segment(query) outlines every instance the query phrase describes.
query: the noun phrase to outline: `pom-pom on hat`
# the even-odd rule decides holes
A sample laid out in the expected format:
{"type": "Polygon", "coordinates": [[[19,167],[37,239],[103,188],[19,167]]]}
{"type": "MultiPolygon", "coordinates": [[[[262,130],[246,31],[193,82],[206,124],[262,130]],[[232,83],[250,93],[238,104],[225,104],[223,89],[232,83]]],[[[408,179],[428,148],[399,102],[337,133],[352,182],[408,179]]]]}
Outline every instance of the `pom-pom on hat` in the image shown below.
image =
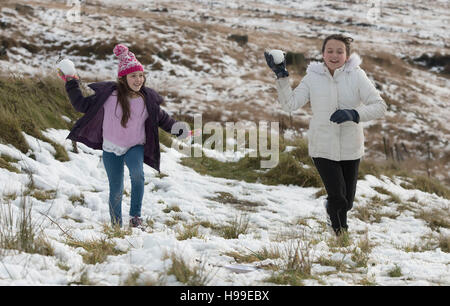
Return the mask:
{"type": "Polygon", "coordinates": [[[117,44],[114,48],[113,52],[119,59],[118,77],[121,77],[133,72],[138,71],[144,71],[142,64],[137,60],[135,56],[126,46],[122,44],[117,44]]]}

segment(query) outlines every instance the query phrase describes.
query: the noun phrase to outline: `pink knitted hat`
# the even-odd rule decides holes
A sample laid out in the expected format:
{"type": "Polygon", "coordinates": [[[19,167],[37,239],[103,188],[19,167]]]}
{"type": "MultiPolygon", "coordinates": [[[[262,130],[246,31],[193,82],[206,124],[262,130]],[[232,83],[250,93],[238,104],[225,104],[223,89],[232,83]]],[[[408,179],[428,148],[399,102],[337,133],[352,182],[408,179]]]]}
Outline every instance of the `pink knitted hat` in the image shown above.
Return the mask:
{"type": "Polygon", "coordinates": [[[133,53],[129,51],[127,47],[126,46],[122,44],[117,44],[119,45],[116,45],[113,51],[115,55],[119,58],[120,63],[119,61],[118,77],[121,77],[133,72],[138,71],[144,71],[142,64],[138,61],[133,53]]]}

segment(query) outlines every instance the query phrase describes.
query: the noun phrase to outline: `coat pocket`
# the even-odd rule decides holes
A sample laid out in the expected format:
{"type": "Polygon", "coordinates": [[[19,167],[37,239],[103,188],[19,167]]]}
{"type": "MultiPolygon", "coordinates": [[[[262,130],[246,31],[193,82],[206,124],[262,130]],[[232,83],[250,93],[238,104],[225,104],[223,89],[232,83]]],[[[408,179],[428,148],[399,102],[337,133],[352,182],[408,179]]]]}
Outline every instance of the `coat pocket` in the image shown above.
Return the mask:
{"type": "Polygon", "coordinates": [[[310,128],[309,139],[310,152],[314,154],[320,153],[325,154],[330,154],[333,143],[333,130],[331,124],[327,122],[321,122],[319,123],[312,124],[310,128]]]}
{"type": "Polygon", "coordinates": [[[363,130],[361,125],[353,122],[345,122],[341,124],[341,133],[340,138],[342,157],[344,158],[347,156],[352,156],[360,153],[363,148],[364,144],[364,139],[363,130]]]}

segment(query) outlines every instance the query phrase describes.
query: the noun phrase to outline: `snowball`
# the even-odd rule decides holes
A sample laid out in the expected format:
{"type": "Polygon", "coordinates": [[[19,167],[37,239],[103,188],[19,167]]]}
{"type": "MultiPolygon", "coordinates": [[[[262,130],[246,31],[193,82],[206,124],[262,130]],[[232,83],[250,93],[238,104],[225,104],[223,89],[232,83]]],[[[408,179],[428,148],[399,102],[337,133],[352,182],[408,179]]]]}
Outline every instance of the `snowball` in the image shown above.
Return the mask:
{"type": "Polygon", "coordinates": [[[281,50],[270,50],[269,53],[270,54],[273,56],[274,62],[275,64],[279,64],[283,62],[284,61],[285,53],[281,50]]]}
{"type": "Polygon", "coordinates": [[[64,74],[65,75],[75,75],[76,73],[75,67],[73,62],[71,60],[67,59],[63,59],[57,64],[57,68],[61,70],[64,74]]]}

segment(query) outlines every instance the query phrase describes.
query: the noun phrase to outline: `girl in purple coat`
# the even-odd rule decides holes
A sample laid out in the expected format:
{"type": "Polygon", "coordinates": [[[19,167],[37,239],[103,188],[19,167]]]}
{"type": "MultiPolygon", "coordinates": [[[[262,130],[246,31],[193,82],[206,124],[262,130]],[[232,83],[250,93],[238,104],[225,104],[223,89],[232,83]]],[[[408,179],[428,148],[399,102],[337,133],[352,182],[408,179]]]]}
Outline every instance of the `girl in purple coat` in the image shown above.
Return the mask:
{"type": "Polygon", "coordinates": [[[109,183],[109,208],[112,224],[122,226],[122,203],[124,172],[124,165],[128,166],[131,182],[131,203],[129,215],[130,219],[129,223],[131,227],[142,227],[141,211],[144,188],[144,181],[143,162],[159,171],[160,159],[160,151],[158,131],[158,127],[177,136],[182,135],[183,131],[187,131],[188,126],[183,124],[176,125],[176,121],[160,108],[163,98],[152,89],[144,86],[146,81],[143,66],[126,46],[120,44],[114,47],[114,53],[119,59],[118,77],[117,82],[102,82],[90,84],[89,87],[95,91],[93,95],[86,97],[82,95],[79,85],[79,81],[77,75],[66,75],[59,70],[60,77],[67,82],[65,86],[71,102],[75,109],[85,114],[77,121],[67,138],[84,144],[91,148],[103,150],[103,160],[109,183]]]}

